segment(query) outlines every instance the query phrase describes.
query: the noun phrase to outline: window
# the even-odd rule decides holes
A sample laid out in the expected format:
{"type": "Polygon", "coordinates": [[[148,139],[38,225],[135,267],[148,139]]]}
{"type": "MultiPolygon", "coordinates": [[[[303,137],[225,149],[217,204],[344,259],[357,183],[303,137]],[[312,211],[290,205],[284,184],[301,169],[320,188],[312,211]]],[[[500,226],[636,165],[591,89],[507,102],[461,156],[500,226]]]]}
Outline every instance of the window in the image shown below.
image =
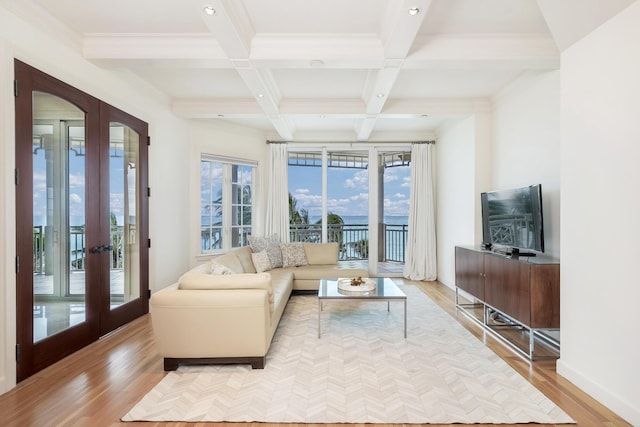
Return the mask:
{"type": "Polygon", "coordinates": [[[252,225],[254,184],[256,164],[254,162],[216,157],[202,154],[200,168],[200,189],[201,211],[200,229],[201,237],[201,254],[205,255],[247,245],[252,225]]]}
{"type": "MultiPolygon", "coordinates": [[[[392,146],[374,145],[367,149],[355,150],[350,147],[335,147],[312,150],[306,147],[299,151],[293,149],[289,151],[288,170],[290,205],[290,241],[318,241],[339,242],[339,259],[350,260],[368,260],[371,266],[372,259],[380,263],[399,263],[396,267],[401,268],[404,263],[408,230],[409,194],[411,152],[406,146],[392,146]],[[376,247],[369,245],[370,238],[376,247]]],[[[385,265],[385,273],[389,272],[389,265],[385,265]]]]}

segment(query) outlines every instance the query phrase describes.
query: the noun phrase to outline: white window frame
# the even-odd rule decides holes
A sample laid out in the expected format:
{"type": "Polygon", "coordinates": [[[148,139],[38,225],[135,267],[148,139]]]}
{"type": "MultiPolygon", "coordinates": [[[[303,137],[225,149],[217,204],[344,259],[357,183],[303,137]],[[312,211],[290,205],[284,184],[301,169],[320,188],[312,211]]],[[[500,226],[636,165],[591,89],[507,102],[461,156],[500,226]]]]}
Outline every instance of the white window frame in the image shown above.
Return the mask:
{"type": "Polygon", "coordinates": [[[232,166],[243,166],[251,168],[251,187],[252,191],[251,204],[251,228],[253,232],[256,225],[256,205],[257,187],[256,185],[258,162],[253,160],[235,158],[210,154],[206,153],[201,153],[198,163],[198,184],[197,189],[198,199],[198,219],[197,240],[198,244],[197,257],[205,257],[224,253],[232,249],[232,218],[233,214],[232,191],[232,166]],[[208,251],[203,251],[202,246],[202,203],[201,199],[202,177],[200,165],[204,161],[215,163],[221,163],[223,166],[222,193],[222,247],[208,251]]]}
{"type": "MultiPolygon", "coordinates": [[[[322,241],[326,243],[328,235],[328,225],[326,219],[328,212],[327,204],[328,190],[327,186],[328,176],[328,153],[330,152],[368,151],[368,160],[370,167],[368,168],[369,204],[368,225],[377,224],[379,214],[377,208],[377,201],[380,196],[377,170],[378,162],[378,153],[386,151],[411,151],[410,143],[405,142],[389,143],[373,143],[358,143],[356,147],[354,144],[335,143],[313,147],[309,144],[301,143],[290,143],[288,146],[288,152],[317,152],[322,154],[322,209],[321,218],[323,218],[322,225],[322,241]]],[[[376,274],[378,266],[378,250],[377,245],[371,245],[369,249],[369,258],[368,263],[370,274],[376,274]]],[[[378,241],[378,227],[369,227],[369,239],[372,241],[378,241]]]]}

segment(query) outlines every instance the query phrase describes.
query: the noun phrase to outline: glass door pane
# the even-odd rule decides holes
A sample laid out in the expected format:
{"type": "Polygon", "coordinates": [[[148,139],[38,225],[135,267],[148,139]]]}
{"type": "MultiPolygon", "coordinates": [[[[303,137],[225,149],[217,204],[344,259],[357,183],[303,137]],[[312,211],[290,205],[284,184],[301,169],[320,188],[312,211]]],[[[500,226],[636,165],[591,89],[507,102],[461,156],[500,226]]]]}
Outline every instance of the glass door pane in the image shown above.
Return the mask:
{"type": "Polygon", "coordinates": [[[201,186],[200,191],[201,203],[201,253],[210,253],[223,247],[223,191],[223,164],[220,162],[202,159],[200,165],[201,186]]]}
{"type": "Polygon", "coordinates": [[[339,258],[345,260],[368,260],[369,254],[369,190],[368,151],[329,151],[327,155],[327,215],[325,219],[328,229],[327,241],[339,243],[339,258]]]}
{"type": "Polygon", "coordinates": [[[109,191],[110,253],[109,265],[110,277],[110,308],[113,309],[140,297],[140,241],[138,227],[140,214],[139,209],[139,157],[140,135],[128,126],[115,122],[111,122],[109,128],[109,191]]]}
{"type": "Polygon", "coordinates": [[[252,198],[253,178],[253,167],[245,165],[229,165],[231,172],[232,199],[231,203],[232,215],[231,233],[232,247],[239,247],[249,245],[248,237],[251,233],[252,217],[252,208],[253,202],[252,198]]]}
{"type": "Polygon", "coordinates": [[[33,91],[33,141],[32,145],[33,195],[33,342],[37,342],[73,326],[86,321],[85,231],[85,164],[84,147],[85,141],[84,112],[64,99],[47,93],[33,91]]]}
{"type": "Polygon", "coordinates": [[[409,197],[411,161],[411,150],[402,151],[384,151],[379,153],[378,180],[380,189],[378,197],[378,261],[377,265],[378,273],[387,276],[400,276],[404,266],[408,231],[409,197]]]}
{"type": "Polygon", "coordinates": [[[322,242],[322,225],[323,189],[322,182],[323,178],[322,157],[322,152],[289,152],[288,178],[289,200],[290,242],[303,242],[318,243],[322,242]]]}

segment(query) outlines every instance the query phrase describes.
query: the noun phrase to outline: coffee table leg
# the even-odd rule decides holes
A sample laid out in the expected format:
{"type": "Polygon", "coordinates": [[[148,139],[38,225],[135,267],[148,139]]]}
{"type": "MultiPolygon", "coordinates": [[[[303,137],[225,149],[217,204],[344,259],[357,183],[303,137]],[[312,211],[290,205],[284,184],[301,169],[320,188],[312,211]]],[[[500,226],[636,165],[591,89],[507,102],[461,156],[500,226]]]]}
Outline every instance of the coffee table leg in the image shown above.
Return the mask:
{"type": "Polygon", "coordinates": [[[406,340],[407,336],[407,301],[405,297],[404,302],[404,337],[406,340]]]}
{"type": "Polygon", "coordinates": [[[319,300],[318,313],[318,338],[320,338],[321,332],[321,316],[322,306],[322,302],[323,301],[319,300]]]}

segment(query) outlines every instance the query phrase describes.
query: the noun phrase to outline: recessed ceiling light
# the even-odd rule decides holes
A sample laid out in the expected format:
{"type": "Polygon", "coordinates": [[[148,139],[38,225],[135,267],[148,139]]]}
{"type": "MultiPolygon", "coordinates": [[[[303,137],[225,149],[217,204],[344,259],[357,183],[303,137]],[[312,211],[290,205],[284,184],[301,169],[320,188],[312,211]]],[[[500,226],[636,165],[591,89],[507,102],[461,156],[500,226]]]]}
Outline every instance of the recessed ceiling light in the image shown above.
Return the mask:
{"type": "Polygon", "coordinates": [[[409,15],[413,16],[417,15],[420,11],[421,10],[417,7],[413,7],[408,10],[409,15]]]}
{"type": "Polygon", "coordinates": [[[259,98],[263,98],[264,96],[264,94],[260,93],[258,93],[257,96],[259,98]]]}
{"type": "Polygon", "coordinates": [[[383,93],[378,93],[376,96],[379,98],[382,98],[386,95],[383,93]]]}
{"type": "Polygon", "coordinates": [[[216,14],[216,10],[210,5],[205,5],[207,6],[203,6],[203,9],[206,14],[212,16],[216,14]]]}

